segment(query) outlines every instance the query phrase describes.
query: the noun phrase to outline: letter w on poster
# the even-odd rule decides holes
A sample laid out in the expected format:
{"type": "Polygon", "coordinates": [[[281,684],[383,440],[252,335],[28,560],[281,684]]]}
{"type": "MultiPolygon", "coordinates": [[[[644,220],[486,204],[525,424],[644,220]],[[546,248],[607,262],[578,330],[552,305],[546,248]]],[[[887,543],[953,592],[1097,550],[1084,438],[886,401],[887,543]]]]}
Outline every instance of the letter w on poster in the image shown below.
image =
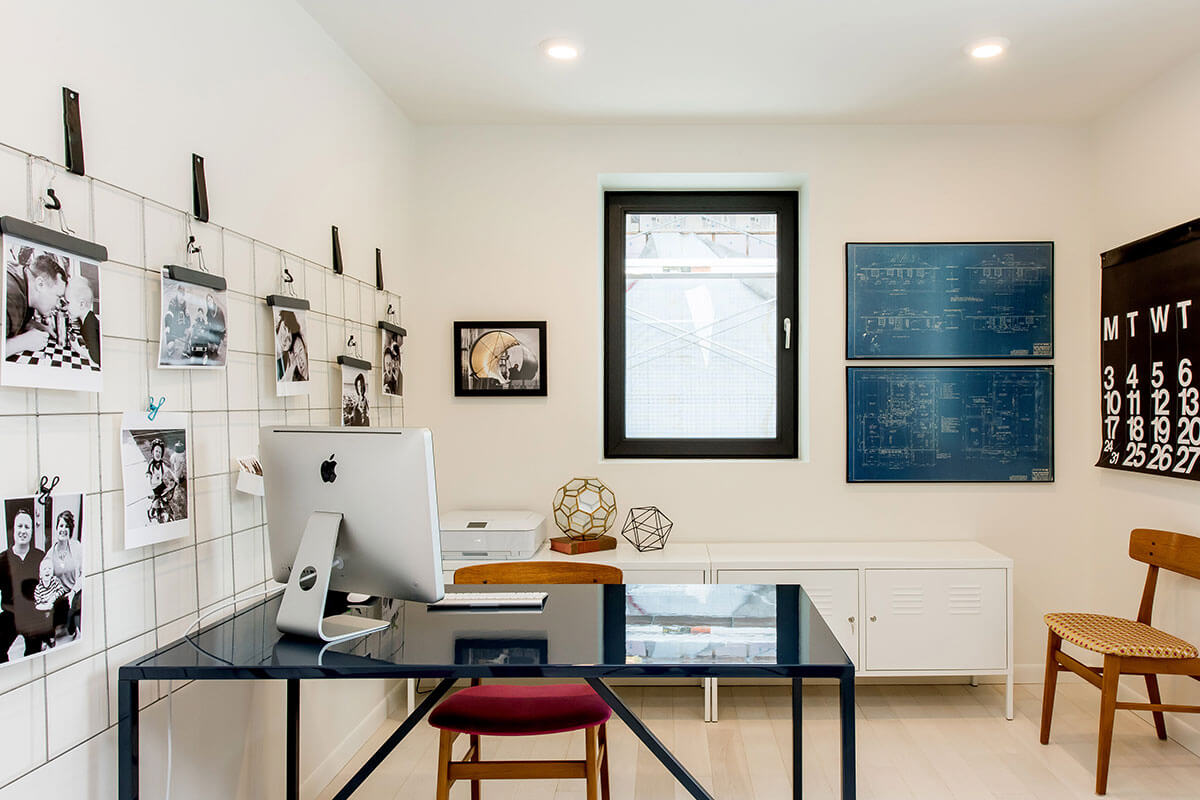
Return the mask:
{"type": "Polygon", "coordinates": [[[121,437],[121,453],[124,483],[125,527],[124,547],[128,550],[186,536],[189,532],[188,473],[188,455],[190,448],[187,431],[187,415],[182,413],[159,413],[154,422],[148,421],[144,413],[126,413],[123,418],[121,437]]]}

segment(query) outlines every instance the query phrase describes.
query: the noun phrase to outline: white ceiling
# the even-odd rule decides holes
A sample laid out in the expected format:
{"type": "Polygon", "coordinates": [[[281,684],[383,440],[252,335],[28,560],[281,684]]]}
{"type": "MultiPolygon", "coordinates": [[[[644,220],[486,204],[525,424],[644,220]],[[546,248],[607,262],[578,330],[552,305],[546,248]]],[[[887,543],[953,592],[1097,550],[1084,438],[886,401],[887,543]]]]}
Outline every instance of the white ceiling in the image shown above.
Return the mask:
{"type": "Polygon", "coordinates": [[[358,64],[377,81],[411,119],[418,122],[979,122],[1078,121],[1094,116],[1200,46],[1200,0],[677,0],[298,0],[358,64]],[[975,62],[962,52],[967,42],[986,36],[1004,36],[1013,42],[1009,54],[990,62],[975,62]],[[574,64],[549,63],[536,48],[543,39],[573,38],[584,50],[574,64]]]}

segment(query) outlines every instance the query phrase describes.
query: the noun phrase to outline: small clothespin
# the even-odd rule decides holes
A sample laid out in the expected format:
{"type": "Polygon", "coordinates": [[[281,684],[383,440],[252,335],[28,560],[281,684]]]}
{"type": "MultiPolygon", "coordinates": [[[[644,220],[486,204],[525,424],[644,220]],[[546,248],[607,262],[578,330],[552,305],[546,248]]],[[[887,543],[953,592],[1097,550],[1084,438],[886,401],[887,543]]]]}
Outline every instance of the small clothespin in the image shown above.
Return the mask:
{"type": "Polygon", "coordinates": [[[48,480],[47,476],[43,475],[40,479],[37,502],[43,506],[47,505],[50,495],[60,480],[59,476],[54,476],[52,480],[48,480]]]}
{"type": "Polygon", "coordinates": [[[159,411],[165,404],[166,399],[164,395],[156,402],[154,397],[152,394],[149,398],[147,418],[150,421],[154,421],[159,411]]]}

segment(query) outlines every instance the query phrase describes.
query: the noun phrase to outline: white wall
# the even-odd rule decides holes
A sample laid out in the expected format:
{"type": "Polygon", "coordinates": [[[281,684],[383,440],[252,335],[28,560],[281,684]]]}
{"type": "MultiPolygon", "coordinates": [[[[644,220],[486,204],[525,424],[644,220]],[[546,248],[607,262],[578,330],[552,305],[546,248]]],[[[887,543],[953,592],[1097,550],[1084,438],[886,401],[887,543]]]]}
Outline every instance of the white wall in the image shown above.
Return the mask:
{"type": "MultiPolygon", "coordinates": [[[[1094,169],[1091,204],[1095,221],[1095,253],[1200,217],[1200,157],[1195,146],[1200,139],[1200,57],[1199,53],[1146,86],[1104,115],[1092,128],[1094,169]]],[[[1193,482],[1098,470],[1097,496],[1103,522],[1095,531],[1091,570],[1097,607],[1129,616],[1135,613],[1146,570],[1128,558],[1128,531],[1135,527],[1151,527],[1200,535],[1200,494],[1193,482]]],[[[1154,624],[1194,642],[1200,642],[1200,587],[1195,580],[1165,573],[1160,577],[1154,624]]],[[[1164,683],[1165,702],[1200,702],[1200,687],[1185,679],[1164,683]]],[[[1187,744],[1200,753],[1200,731],[1193,716],[1179,716],[1168,723],[1173,732],[1187,736],[1187,744]]],[[[1100,277],[1098,262],[1088,276],[1097,297],[1100,277]]],[[[1098,374],[1089,374],[1091,397],[1099,397],[1098,374]]],[[[1089,409],[1089,423],[1098,430],[1098,411],[1089,409]]],[[[1099,430],[1090,433],[1094,442],[1099,442],[1099,430]]],[[[1098,364],[1098,352],[1091,363],[1098,364]]]]}
{"type": "Polygon", "coordinates": [[[422,127],[418,128],[415,230],[420,265],[405,288],[421,302],[409,305],[409,330],[415,332],[406,377],[406,421],[435,430],[442,507],[527,507],[547,512],[555,488],[574,475],[598,475],[614,489],[621,507],[656,504],[675,521],[674,540],[847,540],[976,539],[1014,558],[1016,565],[1016,662],[1040,678],[1045,611],[1075,605],[1088,585],[1083,572],[1061,567],[1092,546],[1097,476],[1093,464],[1095,287],[1090,282],[1096,261],[1087,212],[1091,170],[1082,128],[1003,126],[422,127]],[[808,319],[810,378],[803,395],[810,417],[807,462],[603,462],[601,456],[601,258],[599,174],[640,173],[772,172],[807,175],[807,291],[801,299],[808,319]],[[844,242],[852,241],[1046,239],[1056,243],[1056,482],[1051,485],[846,485],[845,478],[844,242]],[[452,319],[544,319],[548,319],[549,397],[513,399],[452,397],[452,319]]]}
{"type": "MultiPolygon", "coordinates": [[[[388,289],[403,290],[413,130],[402,114],[291,0],[218,0],[202,4],[120,0],[101,3],[24,3],[5,9],[6,110],[0,116],[0,143],[63,160],[60,86],[81,92],[87,174],[177,209],[191,208],[190,155],[205,156],[213,222],[259,240],[260,246],[212,226],[195,225],[212,267],[230,280],[231,303],[245,304],[248,329],[231,317],[231,367],[218,377],[149,369],[158,265],[183,260],[183,216],[150,203],[144,217],[136,195],[61,174],[55,183],[75,230],[111,248],[104,274],[106,393],[100,396],[0,388],[0,497],[30,493],[37,467],[66,469],[86,487],[89,553],[88,643],[0,669],[0,799],[46,796],[108,798],[116,795],[115,679],[117,667],[178,636],[200,609],[262,584],[265,566],[263,515],[228,491],[228,452],[252,446],[257,425],[285,420],[326,425],[335,405],[324,394],[285,403],[274,399],[262,337],[254,334],[257,298],[275,290],[280,247],[309,260],[299,271],[317,316],[329,329],[324,361],[333,361],[345,315],[374,322],[374,247],[383,248],[388,289]],[[192,410],[194,532],[182,542],[130,552],[121,551],[121,496],[114,437],[121,411],[144,408],[147,385],[171,396],[167,410],[192,410]],[[330,272],[330,224],[340,226],[347,278],[335,280],[330,272]]],[[[178,694],[174,798],[282,797],[282,685],[188,686],[178,694]]],[[[324,763],[382,722],[386,688],[381,682],[331,688],[318,683],[305,687],[302,769],[314,777],[308,795],[341,764],[324,763]]],[[[143,797],[162,797],[163,702],[144,712],[143,797]]],[[[26,216],[28,164],[16,151],[0,148],[0,214],[26,216]]],[[[377,407],[386,422],[402,421],[402,406],[377,407]]]]}

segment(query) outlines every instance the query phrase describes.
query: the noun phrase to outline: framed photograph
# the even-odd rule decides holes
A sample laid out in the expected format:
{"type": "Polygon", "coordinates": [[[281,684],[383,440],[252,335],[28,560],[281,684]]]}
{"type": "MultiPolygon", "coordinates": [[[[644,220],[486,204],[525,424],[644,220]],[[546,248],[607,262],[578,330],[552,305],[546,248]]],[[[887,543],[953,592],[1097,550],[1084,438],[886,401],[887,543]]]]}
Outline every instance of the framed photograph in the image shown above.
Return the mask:
{"type": "Polygon", "coordinates": [[[859,243],[846,244],[847,337],[846,352],[848,359],[1045,358],[1053,357],[1053,242],[859,243]]]}
{"type": "Polygon", "coordinates": [[[3,606],[0,610],[0,664],[13,662],[76,643],[82,636],[84,563],[83,530],[83,498],[81,494],[56,494],[47,495],[44,505],[37,496],[11,498],[4,501],[5,549],[0,555],[0,586],[4,589],[3,606]]]}
{"type": "Polygon", "coordinates": [[[547,396],[546,321],[506,322],[458,321],[454,323],[455,371],[455,396],[547,396]]]}
{"type": "Polygon", "coordinates": [[[402,359],[406,333],[405,329],[388,322],[380,321],[379,325],[381,336],[381,391],[383,396],[398,397],[403,397],[403,374],[402,359]]]}
{"type": "Polygon", "coordinates": [[[6,311],[5,336],[0,345],[0,383],[9,386],[100,392],[102,388],[101,347],[101,293],[99,264],[108,258],[104,247],[9,217],[0,218],[0,239],[5,265],[3,300],[6,311]]]}
{"type": "Polygon", "coordinates": [[[847,482],[1054,482],[1053,391],[1053,366],[967,366],[883,367],[847,367],[847,482]]]}
{"type": "Polygon", "coordinates": [[[310,370],[306,332],[306,308],[295,308],[273,305],[271,309],[274,327],[274,340],[277,387],[277,396],[292,396],[309,394],[310,386],[310,370]]]}
{"type": "Polygon", "coordinates": [[[226,364],[228,344],[227,317],[228,305],[224,279],[210,274],[176,267],[167,267],[162,271],[161,290],[161,310],[159,366],[167,368],[223,368],[226,364]]]}
{"type": "Polygon", "coordinates": [[[187,462],[188,442],[186,413],[159,413],[151,423],[142,412],[124,414],[121,435],[121,452],[124,482],[125,524],[124,549],[141,547],[186,536],[189,531],[188,474],[187,462]]]}
{"type": "Polygon", "coordinates": [[[455,663],[467,665],[542,665],[548,663],[548,639],[468,638],[455,639],[455,663]]]}
{"type": "Polygon", "coordinates": [[[341,424],[345,427],[369,427],[371,423],[369,403],[370,391],[370,362],[343,356],[338,359],[341,366],[341,403],[342,407],[341,424]]]}

